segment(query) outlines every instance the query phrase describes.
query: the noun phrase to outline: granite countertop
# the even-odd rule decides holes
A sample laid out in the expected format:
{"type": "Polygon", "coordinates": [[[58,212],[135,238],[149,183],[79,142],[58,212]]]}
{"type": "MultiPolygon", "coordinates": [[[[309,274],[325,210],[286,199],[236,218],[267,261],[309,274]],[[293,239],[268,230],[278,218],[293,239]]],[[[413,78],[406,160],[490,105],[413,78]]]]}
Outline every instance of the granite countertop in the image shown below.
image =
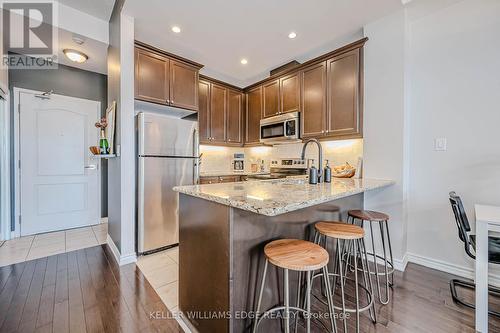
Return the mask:
{"type": "Polygon", "coordinates": [[[174,187],[173,190],[182,193],[259,214],[269,216],[274,216],[312,206],[375,189],[392,185],[396,182],[389,180],[365,179],[345,179],[333,178],[331,183],[323,183],[315,185],[308,184],[307,180],[301,179],[287,179],[229,183],[183,186],[174,187]]]}
{"type": "Polygon", "coordinates": [[[211,172],[202,172],[200,173],[200,177],[209,177],[230,176],[239,176],[258,175],[268,174],[271,172],[251,172],[243,171],[245,172],[229,171],[215,171],[211,172]]]}

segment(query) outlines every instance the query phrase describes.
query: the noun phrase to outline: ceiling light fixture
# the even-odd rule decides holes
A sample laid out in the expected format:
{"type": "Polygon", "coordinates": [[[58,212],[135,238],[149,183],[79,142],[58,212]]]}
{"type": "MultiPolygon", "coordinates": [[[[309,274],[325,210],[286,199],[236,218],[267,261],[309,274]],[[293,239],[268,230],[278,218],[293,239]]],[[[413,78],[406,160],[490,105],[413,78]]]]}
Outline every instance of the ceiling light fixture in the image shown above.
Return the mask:
{"type": "Polygon", "coordinates": [[[180,27],[176,26],[173,26],[172,29],[173,32],[176,33],[180,33],[181,31],[180,27]]]}
{"type": "Polygon", "coordinates": [[[241,64],[246,65],[248,63],[247,59],[241,59],[240,63],[241,61],[241,64]]]}
{"type": "Polygon", "coordinates": [[[296,38],[297,34],[294,32],[290,32],[288,36],[291,40],[292,39],[296,38]]]}
{"type": "Polygon", "coordinates": [[[64,49],[63,52],[65,54],[67,58],[74,62],[81,63],[83,63],[87,61],[88,60],[88,56],[82,52],[76,50],[70,49],[64,49]]]}

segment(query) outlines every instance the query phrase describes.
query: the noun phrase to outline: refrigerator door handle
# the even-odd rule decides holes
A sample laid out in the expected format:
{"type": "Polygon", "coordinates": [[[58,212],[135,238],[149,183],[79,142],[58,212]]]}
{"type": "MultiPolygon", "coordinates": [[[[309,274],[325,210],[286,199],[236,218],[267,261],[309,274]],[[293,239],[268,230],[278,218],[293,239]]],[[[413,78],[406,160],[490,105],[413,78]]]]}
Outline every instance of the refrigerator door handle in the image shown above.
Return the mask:
{"type": "Polygon", "coordinates": [[[199,183],[199,167],[201,159],[202,154],[199,153],[199,138],[198,129],[194,127],[193,134],[193,146],[194,144],[193,151],[193,155],[197,157],[194,160],[193,169],[194,167],[193,174],[193,184],[195,185],[199,183]]]}

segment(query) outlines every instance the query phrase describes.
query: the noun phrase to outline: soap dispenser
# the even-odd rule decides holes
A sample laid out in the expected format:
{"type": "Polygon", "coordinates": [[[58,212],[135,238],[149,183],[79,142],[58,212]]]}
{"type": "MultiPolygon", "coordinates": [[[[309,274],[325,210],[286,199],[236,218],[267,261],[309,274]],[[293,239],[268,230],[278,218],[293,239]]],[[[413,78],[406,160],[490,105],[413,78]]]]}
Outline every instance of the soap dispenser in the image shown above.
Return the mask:
{"type": "Polygon", "coordinates": [[[315,160],[314,159],[310,159],[311,163],[312,162],[309,168],[309,184],[317,184],[318,182],[318,170],[314,165],[315,160]]]}
{"type": "Polygon", "coordinates": [[[329,165],[329,160],[326,160],[326,165],[324,169],[324,182],[329,183],[331,182],[331,169],[329,165]]]}

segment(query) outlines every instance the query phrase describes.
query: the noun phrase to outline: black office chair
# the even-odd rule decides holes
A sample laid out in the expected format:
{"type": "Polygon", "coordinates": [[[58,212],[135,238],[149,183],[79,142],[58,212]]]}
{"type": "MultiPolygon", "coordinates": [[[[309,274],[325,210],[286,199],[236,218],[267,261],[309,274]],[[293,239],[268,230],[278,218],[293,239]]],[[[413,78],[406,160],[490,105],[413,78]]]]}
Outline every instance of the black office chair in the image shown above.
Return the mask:
{"type": "MultiPolygon", "coordinates": [[[[454,192],[449,193],[450,198],[449,198],[455,218],[458,229],[459,237],[465,246],[465,251],[469,256],[475,260],[475,256],[471,251],[471,250],[475,251],[476,241],[476,236],[470,234],[471,228],[460,197],[454,192]]],[[[469,289],[474,290],[475,286],[473,282],[455,279],[450,280],[450,288],[453,301],[459,304],[470,308],[475,309],[475,305],[461,300],[457,295],[456,286],[460,286],[469,289]]],[[[489,253],[489,263],[500,264],[500,238],[493,237],[489,237],[488,247],[489,253]]],[[[500,289],[495,287],[489,286],[488,290],[490,295],[500,297],[500,289]]],[[[489,314],[500,318],[500,313],[495,311],[489,310],[489,314]]]]}

